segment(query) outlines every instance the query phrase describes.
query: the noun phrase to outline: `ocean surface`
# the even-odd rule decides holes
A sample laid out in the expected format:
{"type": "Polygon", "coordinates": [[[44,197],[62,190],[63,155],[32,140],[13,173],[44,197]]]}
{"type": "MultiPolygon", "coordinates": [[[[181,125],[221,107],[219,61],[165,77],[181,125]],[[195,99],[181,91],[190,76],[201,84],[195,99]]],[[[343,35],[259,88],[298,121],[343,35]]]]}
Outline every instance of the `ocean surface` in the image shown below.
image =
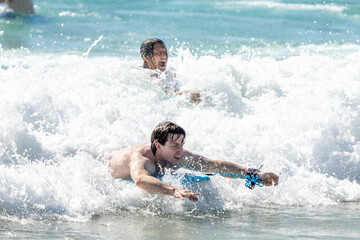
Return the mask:
{"type": "Polygon", "coordinates": [[[129,1],[71,0],[34,0],[36,15],[0,19],[0,239],[328,239],[360,239],[360,2],[356,0],[244,0],[235,1],[193,0],[135,0],[129,1]],[[105,163],[114,150],[148,141],[152,130],[161,120],[172,120],[188,131],[185,148],[213,159],[227,160],[248,167],[258,167],[263,164],[263,171],[272,171],[280,176],[279,186],[247,189],[243,181],[215,176],[208,182],[182,186],[200,193],[200,200],[196,203],[144,192],[133,185],[111,177],[105,163]],[[199,90],[202,102],[193,104],[187,95],[169,96],[144,73],[139,52],[141,41],[156,36],[165,42],[169,51],[168,67],[174,70],[183,90],[199,90]]]}

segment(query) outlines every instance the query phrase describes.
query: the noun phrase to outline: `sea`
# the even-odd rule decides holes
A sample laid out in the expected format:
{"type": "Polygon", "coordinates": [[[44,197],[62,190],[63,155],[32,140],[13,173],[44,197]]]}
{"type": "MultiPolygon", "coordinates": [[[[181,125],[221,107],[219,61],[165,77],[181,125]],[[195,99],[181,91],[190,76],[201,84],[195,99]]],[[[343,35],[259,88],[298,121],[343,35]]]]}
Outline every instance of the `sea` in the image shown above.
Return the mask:
{"type": "Polygon", "coordinates": [[[254,239],[360,239],[360,0],[83,0],[34,0],[35,15],[18,15],[14,18],[0,18],[0,239],[254,239]],[[174,186],[200,193],[198,203],[145,192],[130,182],[112,178],[105,163],[116,150],[149,141],[153,128],[163,120],[174,121],[187,131],[185,149],[213,159],[225,160],[247,167],[273,172],[279,176],[279,186],[246,188],[243,180],[213,176],[210,181],[183,186],[174,181],[174,186]],[[166,94],[141,67],[143,63],[139,51],[142,41],[154,37],[162,39],[167,46],[169,57],[168,66],[176,75],[182,91],[198,91],[201,95],[201,102],[193,103],[188,94],[176,95],[166,94]]]}

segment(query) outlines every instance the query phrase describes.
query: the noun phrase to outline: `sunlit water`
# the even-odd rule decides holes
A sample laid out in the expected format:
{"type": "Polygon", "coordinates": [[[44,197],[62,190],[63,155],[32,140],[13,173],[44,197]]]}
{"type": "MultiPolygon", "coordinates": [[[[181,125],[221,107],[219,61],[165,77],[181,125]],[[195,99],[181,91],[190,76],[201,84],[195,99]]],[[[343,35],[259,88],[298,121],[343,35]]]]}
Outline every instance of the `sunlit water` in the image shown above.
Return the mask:
{"type": "Polygon", "coordinates": [[[360,49],[359,44],[360,6],[357,1],[90,1],[46,1],[35,1],[36,16],[19,16],[13,20],[0,17],[0,238],[9,239],[120,239],[241,239],[355,239],[359,239],[360,191],[360,49]],[[228,160],[247,167],[258,167],[263,164],[263,171],[273,171],[281,177],[278,187],[246,189],[242,180],[225,179],[215,175],[210,182],[183,186],[201,193],[198,203],[178,200],[172,197],[147,194],[130,183],[113,179],[104,163],[114,150],[139,143],[148,142],[154,125],[165,119],[176,122],[187,130],[186,148],[214,159],[228,160]],[[198,89],[202,95],[202,103],[190,103],[188,95],[168,96],[140,68],[139,45],[148,37],[158,37],[165,41],[169,50],[169,65],[175,72],[183,90],[198,89]]]}

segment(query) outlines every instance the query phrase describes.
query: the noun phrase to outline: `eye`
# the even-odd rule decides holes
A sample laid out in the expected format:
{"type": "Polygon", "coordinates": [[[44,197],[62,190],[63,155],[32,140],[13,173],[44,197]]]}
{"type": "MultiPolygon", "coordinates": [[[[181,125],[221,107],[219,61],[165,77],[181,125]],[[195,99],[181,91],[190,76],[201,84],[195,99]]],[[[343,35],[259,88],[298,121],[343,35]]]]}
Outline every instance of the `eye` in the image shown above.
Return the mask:
{"type": "Polygon", "coordinates": [[[181,146],[178,144],[174,145],[172,147],[177,149],[178,148],[181,146]]]}

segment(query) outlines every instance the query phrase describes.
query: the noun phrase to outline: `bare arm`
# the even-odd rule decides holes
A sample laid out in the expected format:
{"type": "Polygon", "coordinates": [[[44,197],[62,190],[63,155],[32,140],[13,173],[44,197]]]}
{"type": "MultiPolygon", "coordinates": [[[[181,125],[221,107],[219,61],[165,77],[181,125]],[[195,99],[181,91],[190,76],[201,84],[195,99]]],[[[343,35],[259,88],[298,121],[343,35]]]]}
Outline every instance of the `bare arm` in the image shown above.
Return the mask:
{"type": "Polygon", "coordinates": [[[199,193],[193,193],[192,191],[179,189],[163,182],[156,178],[150,175],[147,169],[151,164],[150,160],[142,156],[138,156],[134,158],[136,159],[132,159],[130,167],[130,173],[131,177],[134,181],[137,186],[151,193],[160,193],[166,195],[175,196],[173,197],[179,198],[183,200],[185,197],[189,199],[194,202],[198,200],[197,195],[198,197],[199,193]]]}
{"type": "Polygon", "coordinates": [[[185,94],[189,94],[190,98],[193,102],[201,102],[201,96],[199,92],[195,91],[189,91],[185,90],[185,91],[176,92],[177,95],[181,95],[185,93],[185,94]]]}
{"type": "MultiPolygon", "coordinates": [[[[216,160],[212,160],[203,156],[196,154],[189,152],[191,151],[184,150],[183,159],[181,163],[183,167],[185,167],[196,171],[205,172],[221,172],[222,175],[227,175],[225,174],[230,173],[234,176],[238,174],[241,174],[243,178],[247,175],[247,168],[241,166],[227,161],[216,160]]],[[[278,176],[273,173],[269,172],[261,173],[257,173],[266,186],[278,185],[278,176]]],[[[227,177],[232,178],[229,174],[227,177]]]]}
{"type": "Polygon", "coordinates": [[[239,165],[226,161],[216,160],[212,160],[203,156],[196,154],[189,152],[191,151],[184,150],[184,154],[183,155],[184,159],[183,166],[192,170],[203,172],[220,172],[224,175],[229,172],[230,173],[234,175],[238,174],[239,173],[243,176],[247,175],[246,174],[247,169],[239,165]]]}
{"type": "MultiPolygon", "coordinates": [[[[164,90],[166,94],[177,95],[189,94],[189,96],[192,102],[201,102],[201,94],[197,91],[187,91],[189,90],[179,91],[167,90],[163,88],[163,90],[164,90]]],[[[160,87],[162,87],[161,85],[160,87]]]]}

